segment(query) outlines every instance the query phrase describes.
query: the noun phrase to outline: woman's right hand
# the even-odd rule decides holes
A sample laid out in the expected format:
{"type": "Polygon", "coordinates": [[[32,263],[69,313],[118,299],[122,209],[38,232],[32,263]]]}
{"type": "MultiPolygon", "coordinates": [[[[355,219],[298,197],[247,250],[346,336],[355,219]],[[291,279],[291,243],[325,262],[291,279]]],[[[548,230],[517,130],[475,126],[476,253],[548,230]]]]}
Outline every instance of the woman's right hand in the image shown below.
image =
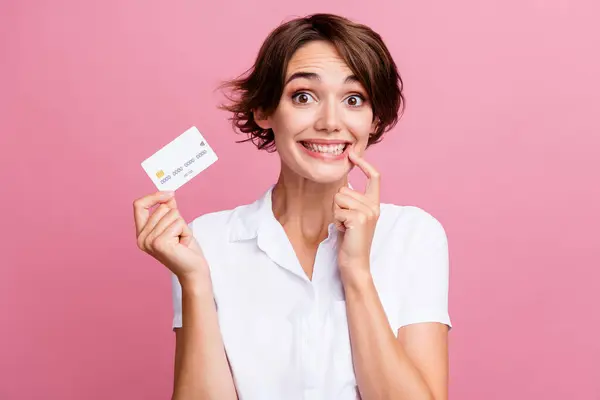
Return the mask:
{"type": "Polygon", "coordinates": [[[138,246],[141,250],[149,254],[163,264],[177,276],[180,281],[200,278],[205,280],[209,273],[208,265],[200,247],[194,238],[193,233],[178,211],[173,192],[157,192],[135,200],[133,204],[138,246]],[[151,214],[150,208],[159,205],[151,214]]]}

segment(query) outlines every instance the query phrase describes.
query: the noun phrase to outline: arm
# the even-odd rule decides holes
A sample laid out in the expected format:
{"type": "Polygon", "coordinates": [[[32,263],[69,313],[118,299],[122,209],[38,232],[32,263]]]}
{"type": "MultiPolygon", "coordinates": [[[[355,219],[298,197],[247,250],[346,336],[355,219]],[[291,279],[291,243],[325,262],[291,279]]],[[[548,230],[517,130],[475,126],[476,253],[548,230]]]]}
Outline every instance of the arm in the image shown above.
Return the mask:
{"type": "Polygon", "coordinates": [[[219,400],[238,399],[229,367],[218,323],[216,308],[214,301],[209,266],[198,243],[194,238],[192,229],[185,222],[179,213],[173,192],[157,192],[134,201],[134,216],[138,247],[168,268],[177,278],[177,282],[181,287],[181,313],[184,324],[180,320],[176,338],[175,376],[173,400],[219,400]],[[158,205],[155,210],[150,210],[158,205]]]}
{"type": "Polygon", "coordinates": [[[358,384],[363,400],[380,399],[411,400],[424,399],[447,400],[447,380],[448,368],[447,345],[447,326],[439,323],[423,323],[406,326],[400,329],[397,338],[390,327],[370,274],[365,274],[362,278],[358,278],[344,284],[346,296],[347,311],[353,358],[358,384]]]}
{"type": "Polygon", "coordinates": [[[181,328],[176,328],[175,376],[173,400],[196,399],[238,399],[225,351],[218,323],[216,307],[213,299],[212,288],[207,283],[209,279],[193,280],[181,281],[182,291],[182,311],[184,323],[181,328]]]}
{"type": "Polygon", "coordinates": [[[338,265],[345,292],[347,313],[353,360],[359,388],[364,400],[383,399],[408,400],[445,400],[447,396],[448,357],[447,352],[447,326],[448,262],[447,241],[443,227],[432,218],[425,218],[419,233],[415,233],[421,239],[412,244],[411,255],[405,267],[411,269],[409,290],[402,292],[403,300],[398,340],[390,327],[386,314],[377,293],[370,270],[370,250],[374,232],[380,213],[379,189],[381,176],[376,169],[357,154],[350,152],[350,160],[364,172],[368,179],[364,195],[343,186],[334,198],[334,218],[342,236],[342,242],[338,254],[338,265]]]}

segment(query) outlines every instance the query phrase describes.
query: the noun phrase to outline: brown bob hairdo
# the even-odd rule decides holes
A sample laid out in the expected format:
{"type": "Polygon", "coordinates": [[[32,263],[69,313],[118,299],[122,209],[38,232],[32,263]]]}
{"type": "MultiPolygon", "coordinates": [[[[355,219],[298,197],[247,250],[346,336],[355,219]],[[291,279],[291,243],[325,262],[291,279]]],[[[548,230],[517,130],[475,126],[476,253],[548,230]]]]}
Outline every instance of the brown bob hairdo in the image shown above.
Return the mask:
{"type": "Polygon", "coordinates": [[[312,41],[323,40],[332,44],[366,90],[371,102],[376,129],[369,137],[368,146],[378,142],[382,139],[383,134],[395,126],[403,112],[405,104],[402,81],[392,56],[380,36],[369,27],[351,21],[343,17],[330,14],[316,14],[292,20],[281,25],[271,32],[262,45],[253,66],[240,77],[224,83],[220,88],[230,88],[232,92],[226,94],[230,104],[219,107],[233,114],[230,118],[234,129],[249,137],[239,142],[251,141],[260,149],[275,151],[274,134],[271,129],[263,129],[255,122],[254,113],[259,111],[266,116],[270,115],[277,107],[284,89],[287,66],[294,53],[302,46],[312,41]]]}

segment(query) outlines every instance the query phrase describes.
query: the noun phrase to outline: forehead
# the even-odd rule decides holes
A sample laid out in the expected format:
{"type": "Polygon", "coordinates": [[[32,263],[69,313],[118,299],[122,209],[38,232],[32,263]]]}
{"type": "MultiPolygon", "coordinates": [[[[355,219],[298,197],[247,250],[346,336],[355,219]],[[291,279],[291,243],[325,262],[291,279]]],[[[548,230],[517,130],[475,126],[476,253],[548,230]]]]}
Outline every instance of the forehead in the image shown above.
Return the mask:
{"type": "Polygon", "coordinates": [[[325,41],[313,41],[301,47],[294,53],[288,65],[286,73],[286,77],[288,77],[296,72],[305,71],[315,72],[323,77],[331,76],[332,77],[338,76],[344,79],[349,75],[354,74],[332,44],[325,41]]]}

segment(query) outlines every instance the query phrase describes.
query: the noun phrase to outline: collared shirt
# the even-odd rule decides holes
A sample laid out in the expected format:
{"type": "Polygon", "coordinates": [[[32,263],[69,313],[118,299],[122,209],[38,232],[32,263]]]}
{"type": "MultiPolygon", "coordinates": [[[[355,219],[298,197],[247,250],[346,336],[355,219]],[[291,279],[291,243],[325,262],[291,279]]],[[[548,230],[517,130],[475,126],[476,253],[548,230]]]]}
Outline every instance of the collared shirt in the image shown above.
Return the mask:
{"type": "MultiPolygon", "coordinates": [[[[344,292],[337,265],[338,232],[333,223],[329,225],[327,238],[318,245],[312,280],[308,279],[283,228],[274,216],[272,209],[272,185],[257,202],[228,210],[201,215],[190,223],[194,236],[202,248],[209,265],[221,333],[240,400],[354,400],[359,398],[353,366],[344,292]]],[[[382,204],[371,247],[370,267],[373,279],[391,328],[396,335],[399,328],[409,324],[424,322],[439,322],[451,326],[448,310],[448,286],[449,270],[447,237],[441,224],[431,215],[417,207],[382,204]]],[[[182,327],[181,288],[176,277],[172,275],[174,315],[173,327],[182,327]]]]}

